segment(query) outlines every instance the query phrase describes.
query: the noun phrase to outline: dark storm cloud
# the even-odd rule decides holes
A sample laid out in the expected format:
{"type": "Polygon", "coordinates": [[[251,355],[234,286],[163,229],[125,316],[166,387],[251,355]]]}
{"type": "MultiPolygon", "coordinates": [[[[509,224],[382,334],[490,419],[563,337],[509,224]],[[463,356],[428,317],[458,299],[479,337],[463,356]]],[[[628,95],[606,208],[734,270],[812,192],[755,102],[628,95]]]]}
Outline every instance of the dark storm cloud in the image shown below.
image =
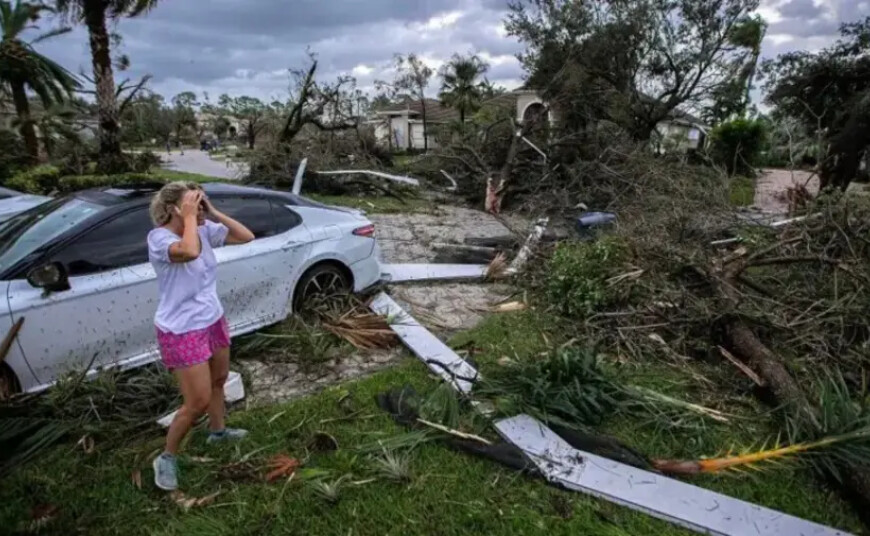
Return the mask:
{"type": "MultiPolygon", "coordinates": [[[[125,38],[122,49],[132,61],[129,77],[154,74],[153,85],[163,92],[182,91],[185,85],[213,91],[249,92],[263,97],[286,90],[288,81],[287,68],[302,66],[309,48],[318,54],[321,76],[334,76],[364,65],[357,74],[361,85],[369,84],[390,65],[393,54],[414,52],[436,64],[456,52],[474,52],[496,57],[514,54],[518,49],[517,42],[498,33],[508,0],[211,0],[204,2],[189,0],[163,1],[143,18],[121,20],[115,29],[125,38]]],[[[73,71],[90,70],[86,33],[80,28],[73,33],[41,44],[40,49],[73,71]]],[[[509,79],[520,78],[521,70],[516,62],[506,68],[502,60],[498,69],[509,79]]]]}
{"type": "Polygon", "coordinates": [[[816,5],[813,0],[789,0],[778,7],[779,14],[785,18],[792,18],[813,19],[822,15],[826,11],[821,7],[816,5]]]}

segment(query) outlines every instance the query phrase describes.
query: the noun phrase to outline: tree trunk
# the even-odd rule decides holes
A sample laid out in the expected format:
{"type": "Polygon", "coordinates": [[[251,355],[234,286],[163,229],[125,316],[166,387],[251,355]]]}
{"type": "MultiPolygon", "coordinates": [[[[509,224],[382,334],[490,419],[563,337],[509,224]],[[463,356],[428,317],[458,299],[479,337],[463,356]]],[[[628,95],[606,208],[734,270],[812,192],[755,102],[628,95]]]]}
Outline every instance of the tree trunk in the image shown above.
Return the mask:
{"type": "Polygon", "coordinates": [[[85,0],[84,5],[85,23],[88,29],[89,33],[98,110],[100,153],[101,159],[119,159],[122,155],[120,140],[120,128],[113,71],[110,51],[109,36],[106,24],[106,8],[104,0],[85,0]]]}
{"type": "Polygon", "coordinates": [[[16,81],[11,83],[12,95],[17,115],[20,122],[20,132],[24,141],[30,159],[33,164],[39,161],[39,147],[38,140],[30,113],[30,107],[23,82],[16,81]]]}
{"type": "Polygon", "coordinates": [[[248,146],[250,150],[254,150],[255,146],[256,137],[256,133],[253,125],[249,124],[247,130],[248,146]]]}

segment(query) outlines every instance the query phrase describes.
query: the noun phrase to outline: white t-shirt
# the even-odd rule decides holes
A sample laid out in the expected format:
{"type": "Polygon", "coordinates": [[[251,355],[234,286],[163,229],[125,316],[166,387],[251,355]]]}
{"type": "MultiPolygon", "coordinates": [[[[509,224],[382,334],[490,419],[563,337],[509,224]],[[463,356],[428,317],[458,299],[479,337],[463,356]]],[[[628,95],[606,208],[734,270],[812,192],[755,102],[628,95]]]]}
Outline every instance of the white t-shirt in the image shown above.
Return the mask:
{"type": "Polygon", "coordinates": [[[181,241],[181,237],[166,228],[155,228],[148,234],[149,260],[155,269],[159,288],[159,303],[155,318],[155,324],[161,331],[179,334],[206,328],[218,321],[225,314],[217,293],[216,280],[217,263],[213,249],[224,246],[229,230],[225,225],[206,220],[203,226],[198,227],[198,232],[201,243],[201,253],[197,259],[184,263],[174,263],[170,261],[169,249],[172,244],[181,241]]]}

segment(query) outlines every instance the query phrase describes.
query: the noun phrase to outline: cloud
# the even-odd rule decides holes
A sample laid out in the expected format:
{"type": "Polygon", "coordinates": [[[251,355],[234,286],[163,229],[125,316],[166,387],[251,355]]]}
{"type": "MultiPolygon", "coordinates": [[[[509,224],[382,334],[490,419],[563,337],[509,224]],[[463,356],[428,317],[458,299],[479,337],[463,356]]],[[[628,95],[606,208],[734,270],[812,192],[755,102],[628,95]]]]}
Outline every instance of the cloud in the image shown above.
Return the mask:
{"type": "MultiPolygon", "coordinates": [[[[152,87],[168,97],[183,91],[207,92],[214,98],[221,93],[246,94],[266,99],[286,97],[290,80],[289,69],[305,66],[308,49],[315,52],[320,63],[319,76],[328,80],[345,73],[356,77],[362,90],[372,90],[376,80],[391,78],[394,54],[416,53],[436,69],[456,53],[478,53],[492,65],[487,77],[493,82],[511,88],[522,83],[523,71],[515,56],[522,46],[505,32],[503,23],[509,0],[211,0],[205,2],[174,0],[160,2],[151,12],[141,18],[119,20],[114,29],[124,37],[122,49],[132,61],[130,72],[117,74],[118,80],[153,74],[152,87]]],[[[771,24],[763,46],[763,56],[768,58],[799,47],[817,50],[835,41],[839,24],[870,15],[870,0],[763,0],[759,11],[771,24]]],[[[87,33],[81,26],[69,34],[36,45],[40,50],[72,71],[91,71],[87,33]]],[[[437,82],[433,81],[429,93],[437,93],[437,82]]]]}

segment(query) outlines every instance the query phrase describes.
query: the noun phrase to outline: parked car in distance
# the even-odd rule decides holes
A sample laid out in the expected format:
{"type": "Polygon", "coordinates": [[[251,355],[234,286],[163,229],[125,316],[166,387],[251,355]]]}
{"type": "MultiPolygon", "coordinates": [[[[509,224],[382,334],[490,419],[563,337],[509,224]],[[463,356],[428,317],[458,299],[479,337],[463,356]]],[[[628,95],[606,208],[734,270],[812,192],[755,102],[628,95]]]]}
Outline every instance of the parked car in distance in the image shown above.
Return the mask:
{"type": "MultiPolygon", "coordinates": [[[[3,379],[16,390],[31,392],[45,389],[69,372],[89,369],[90,375],[105,367],[131,368],[144,365],[159,359],[153,319],[159,297],[155,273],[148,260],[146,236],[153,227],[147,207],[160,184],[129,187],[89,190],[51,200],[0,224],[0,292],[4,293],[0,322],[5,327],[0,336],[22,317],[24,321],[14,345],[0,368],[3,379]]],[[[362,290],[380,281],[379,249],[374,237],[374,226],[358,211],[326,206],[286,192],[216,183],[202,185],[215,207],[248,226],[257,238],[249,244],[217,248],[218,288],[233,337],[283,320],[314,293],[362,290]]]]}
{"type": "Polygon", "coordinates": [[[0,187],[0,222],[6,221],[13,216],[50,200],[50,197],[36,195],[26,194],[10,189],[0,187]]]}

